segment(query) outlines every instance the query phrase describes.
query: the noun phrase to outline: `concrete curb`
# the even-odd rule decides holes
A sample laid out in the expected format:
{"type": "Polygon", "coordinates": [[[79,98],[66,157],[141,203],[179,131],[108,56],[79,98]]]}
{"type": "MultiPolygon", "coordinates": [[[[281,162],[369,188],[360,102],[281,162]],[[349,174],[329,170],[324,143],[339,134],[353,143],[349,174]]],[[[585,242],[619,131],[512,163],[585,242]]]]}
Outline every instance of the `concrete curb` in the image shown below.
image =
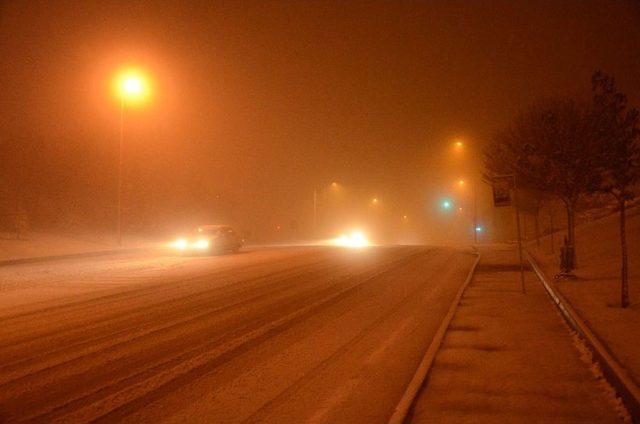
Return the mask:
{"type": "Polygon", "coordinates": [[[3,260],[0,260],[0,267],[32,263],[55,261],[70,259],[94,257],[104,256],[112,254],[132,253],[145,251],[146,250],[151,250],[151,248],[128,248],[124,249],[117,249],[83,252],[60,255],[44,256],[23,258],[3,260]]]}
{"type": "Polygon", "coordinates": [[[443,341],[447,330],[454,316],[460,301],[466,289],[473,277],[481,256],[481,253],[476,253],[477,257],[465,281],[460,288],[450,306],[448,311],[440,325],[423,358],[413,377],[396,407],[388,422],[390,424],[402,424],[405,420],[413,403],[419,392],[432,366],[438,351],[443,341]]]}
{"type": "Polygon", "coordinates": [[[552,301],[560,311],[566,321],[584,340],[600,366],[607,380],[615,389],[635,422],[640,422],[640,388],[629,375],[624,367],[620,364],[580,317],[563,295],[550,283],[531,254],[525,250],[525,254],[552,301]]]}

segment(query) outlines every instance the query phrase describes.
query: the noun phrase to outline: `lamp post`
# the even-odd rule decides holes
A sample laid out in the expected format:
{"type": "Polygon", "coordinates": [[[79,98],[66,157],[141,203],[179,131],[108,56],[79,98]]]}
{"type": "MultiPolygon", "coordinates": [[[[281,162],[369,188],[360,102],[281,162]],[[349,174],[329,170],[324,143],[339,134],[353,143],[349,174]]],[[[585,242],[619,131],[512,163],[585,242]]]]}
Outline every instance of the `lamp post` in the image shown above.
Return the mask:
{"type": "MultiPolygon", "coordinates": [[[[479,229],[477,219],[477,197],[478,183],[475,178],[471,178],[470,185],[472,199],[473,205],[473,236],[474,244],[477,244],[478,240],[478,235],[479,229]]],[[[456,139],[453,145],[454,151],[459,155],[463,154],[465,149],[465,143],[460,139],[456,139]]],[[[458,185],[462,187],[467,183],[462,179],[458,181],[458,185]]]]}
{"type": "Polygon", "coordinates": [[[118,150],[117,193],[117,240],[118,246],[122,246],[122,202],[123,172],[123,155],[124,133],[124,120],[125,104],[128,99],[129,103],[143,100],[148,93],[146,80],[141,73],[132,70],[128,70],[120,73],[116,81],[116,87],[117,93],[120,99],[120,129],[118,150]]]}
{"type": "Polygon", "coordinates": [[[314,186],[313,197],[313,237],[317,237],[317,188],[315,187],[314,186]]]}
{"type": "MultiPolygon", "coordinates": [[[[318,187],[314,185],[313,194],[313,236],[316,237],[318,236],[317,222],[318,220],[318,187]]],[[[338,190],[341,186],[340,184],[334,181],[330,185],[329,187],[334,190],[338,190]]]]}
{"type": "Polygon", "coordinates": [[[477,244],[478,229],[477,220],[477,184],[475,180],[472,183],[473,208],[473,228],[474,240],[474,244],[477,244]]]}
{"type": "Polygon", "coordinates": [[[120,103],[120,132],[118,154],[118,175],[117,210],[117,240],[118,246],[122,246],[122,179],[123,157],[124,122],[124,96],[122,96],[120,103]]]}
{"type": "Polygon", "coordinates": [[[477,244],[478,236],[479,229],[477,219],[477,182],[474,178],[470,178],[470,184],[467,185],[467,181],[463,179],[459,179],[457,182],[457,186],[461,189],[468,185],[470,186],[470,202],[472,202],[472,227],[474,244],[477,244]]]}

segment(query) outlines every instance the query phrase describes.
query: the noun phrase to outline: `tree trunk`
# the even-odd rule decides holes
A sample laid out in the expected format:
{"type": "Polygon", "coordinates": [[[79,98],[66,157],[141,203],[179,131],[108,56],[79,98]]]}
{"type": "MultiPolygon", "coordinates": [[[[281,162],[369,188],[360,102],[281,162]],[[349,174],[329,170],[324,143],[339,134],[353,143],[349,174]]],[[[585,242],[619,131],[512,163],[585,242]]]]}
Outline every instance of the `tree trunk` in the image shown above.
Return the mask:
{"type": "Polygon", "coordinates": [[[622,196],[619,201],[620,217],[620,232],[621,254],[621,307],[625,308],[629,305],[628,280],[628,261],[626,235],[626,221],[625,206],[626,201],[622,196]]]}

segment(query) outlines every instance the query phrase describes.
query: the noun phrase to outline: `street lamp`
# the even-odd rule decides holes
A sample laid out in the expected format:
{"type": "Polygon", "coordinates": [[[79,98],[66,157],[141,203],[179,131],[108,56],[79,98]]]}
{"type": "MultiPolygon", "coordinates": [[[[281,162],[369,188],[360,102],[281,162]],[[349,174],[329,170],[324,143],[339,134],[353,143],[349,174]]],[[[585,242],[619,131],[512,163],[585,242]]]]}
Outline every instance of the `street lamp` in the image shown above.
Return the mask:
{"type": "MultiPolygon", "coordinates": [[[[314,187],[313,194],[313,227],[314,237],[318,236],[317,226],[318,222],[318,193],[320,190],[316,187],[314,187]]],[[[332,181],[329,187],[333,190],[337,190],[342,186],[338,182],[332,181]]]]}
{"type": "Polygon", "coordinates": [[[120,131],[118,157],[118,182],[117,205],[117,242],[120,247],[122,243],[122,179],[123,157],[124,125],[124,116],[125,104],[131,104],[138,103],[146,99],[149,93],[147,78],[140,72],[132,69],[128,69],[119,73],[115,81],[115,87],[116,93],[120,100],[120,131]]]}
{"type": "MultiPolygon", "coordinates": [[[[477,221],[477,183],[472,177],[471,182],[471,193],[473,205],[473,226],[474,244],[475,242],[477,245],[478,233],[482,230],[478,230],[477,221]]],[[[462,188],[466,185],[466,181],[464,179],[460,179],[457,181],[457,185],[462,188]]],[[[462,211],[462,208],[459,209],[462,211]]]]}

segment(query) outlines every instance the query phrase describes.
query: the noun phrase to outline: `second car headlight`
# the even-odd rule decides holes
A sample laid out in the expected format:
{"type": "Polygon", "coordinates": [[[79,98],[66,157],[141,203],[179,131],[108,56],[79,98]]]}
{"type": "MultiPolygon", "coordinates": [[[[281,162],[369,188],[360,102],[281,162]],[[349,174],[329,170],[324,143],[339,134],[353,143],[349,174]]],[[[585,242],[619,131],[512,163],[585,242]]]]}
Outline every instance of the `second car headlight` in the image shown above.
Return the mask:
{"type": "Polygon", "coordinates": [[[193,247],[197,249],[207,249],[210,245],[209,241],[205,239],[200,239],[193,243],[193,247]]]}

